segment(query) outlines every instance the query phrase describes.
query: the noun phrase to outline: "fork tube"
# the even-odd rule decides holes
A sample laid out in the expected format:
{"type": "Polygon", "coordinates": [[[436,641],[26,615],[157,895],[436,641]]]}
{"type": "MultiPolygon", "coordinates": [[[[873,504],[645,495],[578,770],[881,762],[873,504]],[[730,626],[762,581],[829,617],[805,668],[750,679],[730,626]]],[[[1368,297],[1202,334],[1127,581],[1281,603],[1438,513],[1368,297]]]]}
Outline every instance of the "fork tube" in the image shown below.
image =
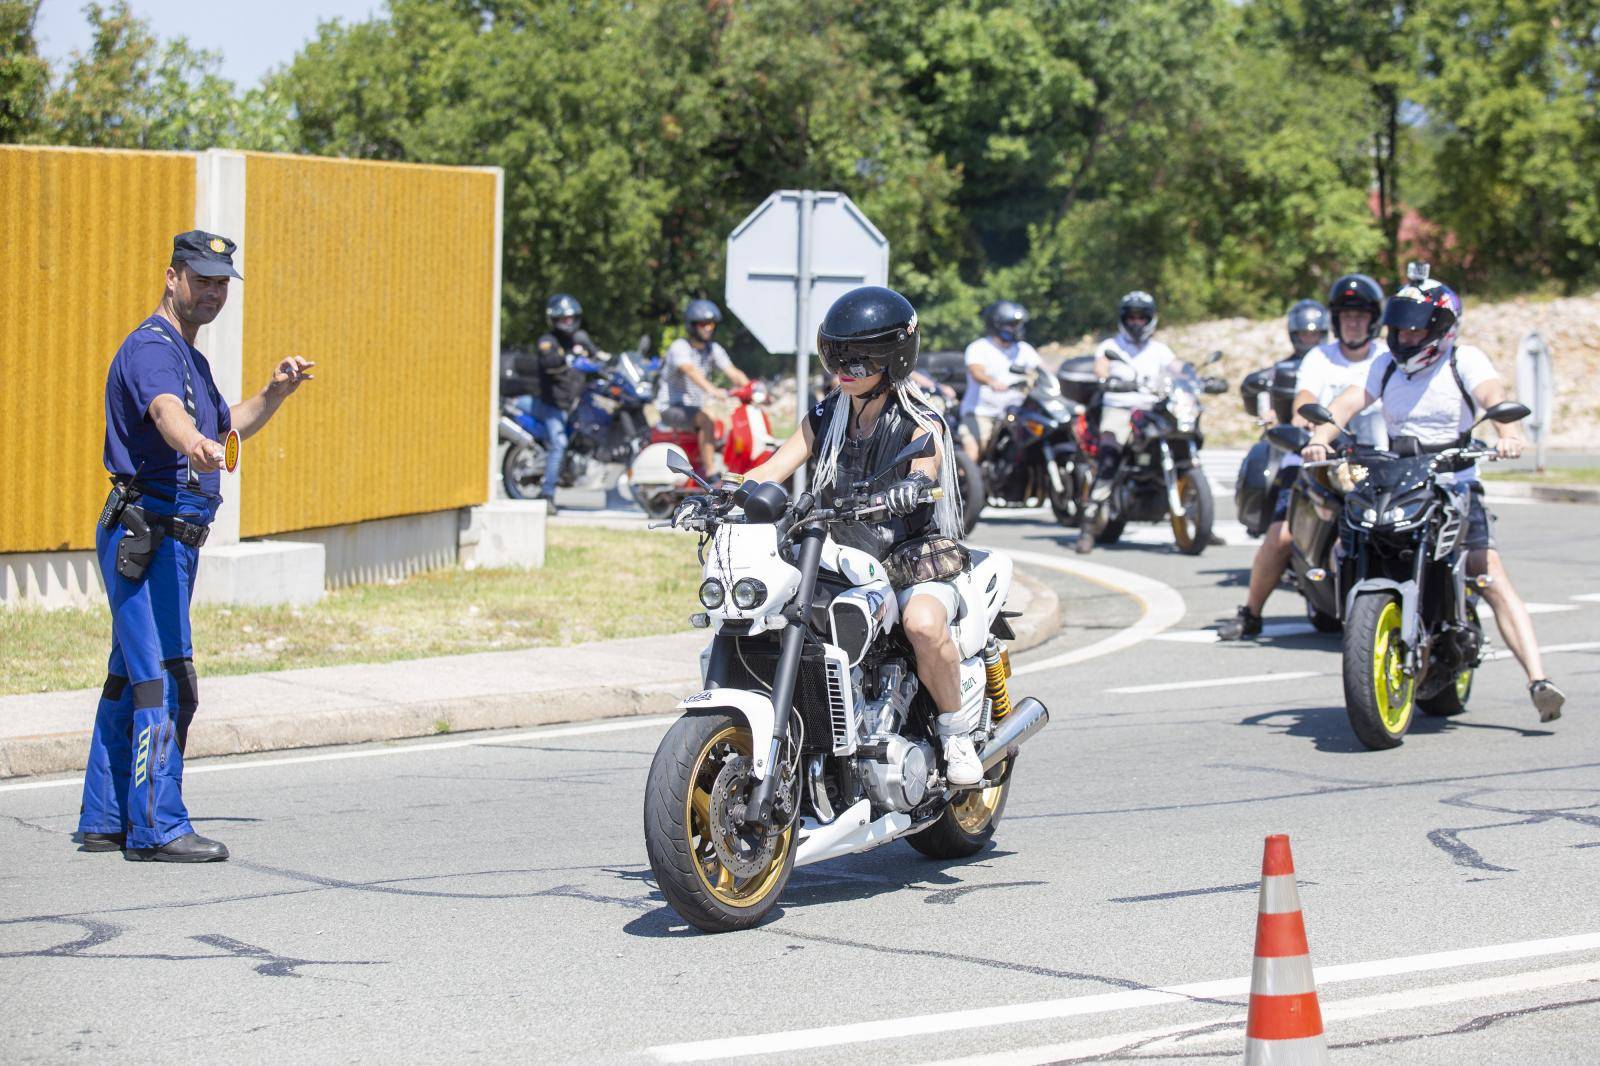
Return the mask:
{"type": "Polygon", "coordinates": [[[817,526],[809,526],[801,534],[799,558],[800,582],[795,601],[799,618],[791,620],[780,636],[780,650],[772,685],[772,696],[774,712],[773,735],[767,761],[767,774],[754,783],[747,806],[746,822],[764,826],[770,817],[774,793],[780,773],[780,754],[783,740],[787,735],[798,671],[801,661],[826,531],[817,526]]]}

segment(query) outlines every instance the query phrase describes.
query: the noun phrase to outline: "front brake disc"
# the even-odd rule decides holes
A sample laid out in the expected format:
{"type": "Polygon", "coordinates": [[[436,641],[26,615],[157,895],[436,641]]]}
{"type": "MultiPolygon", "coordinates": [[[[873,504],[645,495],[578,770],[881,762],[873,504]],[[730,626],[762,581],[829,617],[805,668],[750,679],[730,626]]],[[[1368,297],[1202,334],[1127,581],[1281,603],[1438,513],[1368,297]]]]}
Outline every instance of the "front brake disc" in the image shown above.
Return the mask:
{"type": "Polygon", "coordinates": [[[735,755],[725,761],[711,789],[709,815],[711,840],[719,861],[734,877],[742,880],[757,875],[768,868],[772,859],[777,834],[767,835],[750,827],[734,825],[730,812],[736,804],[742,804],[748,792],[747,783],[750,778],[751,761],[743,755],[735,755]]]}

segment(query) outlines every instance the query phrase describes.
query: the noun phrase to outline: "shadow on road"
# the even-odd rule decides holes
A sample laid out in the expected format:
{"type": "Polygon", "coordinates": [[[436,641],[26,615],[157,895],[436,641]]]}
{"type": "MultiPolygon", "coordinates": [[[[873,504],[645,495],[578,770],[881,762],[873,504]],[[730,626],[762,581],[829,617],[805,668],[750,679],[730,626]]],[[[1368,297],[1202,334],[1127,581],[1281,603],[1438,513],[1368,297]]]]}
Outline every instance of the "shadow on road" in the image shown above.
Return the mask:
{"type": "MultiPolygon", "coordinates": [[[[1284,735],[1311,739],[1318,751],[1338,753],[1363,753],[1368,750],[1355,738],[1344,706],[1293,708],[1268,711],[1241,719],[1239,725],[1278,727],[1284,735]]],[[[1553,731],[1466,720],[1458,717],[1433,717],[1417,713],[1408,732],[1410,736],[1446,734],[1458,729],[1478,729],[1508,731],[1526,737],[1546,737],[1555,735],[1553,731]]]]}

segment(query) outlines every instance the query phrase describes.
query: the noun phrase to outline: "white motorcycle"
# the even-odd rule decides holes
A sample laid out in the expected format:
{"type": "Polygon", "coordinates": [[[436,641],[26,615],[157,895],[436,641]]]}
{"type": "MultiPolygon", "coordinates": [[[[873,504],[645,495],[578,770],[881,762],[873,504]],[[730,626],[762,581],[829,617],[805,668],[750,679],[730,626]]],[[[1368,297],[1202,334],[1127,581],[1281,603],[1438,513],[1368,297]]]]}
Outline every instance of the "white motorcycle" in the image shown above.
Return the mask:
{"type": "MultiPolygon", "coordinates": [[[[679,703],[684,713],[663,738],[649,772],[644,807],[645,844],[658,885],[672,906],[697,928],[715,932],[754,927],[776,904],[794,867],[870,849],[902,837],[930,858],[956,858],[976,854],[992,837],[1005,805],[1019,748],[1048,722],[1048,710],[1033,697],[1011,704],[1007,681],[1011,671],[1003,640],[1014,636],[1002,610],[1013,574],[1009,557],[973,549],[970,567],[954,578],[961,604],[952,629],[961,657],[960,686],[965,708],[981,725],[975,740],[985,776],[976,786],[951,787],[939,760],[934,707],[917,679],[909,645],[897,629],[898,601],[882,564],[869,553],[836,544],[827,534],[832,524],[886,517],[884,497],[870,489],[897,467],[933,452],[930,438],[907,447],[878,478],[855,484],[853,494],[823,509],[809,493],[792,502],[780,484],[752,483],[690,497],[674,513],[672,525],[701,533],[705,577],[698,594],[705,610],[690,620],[714,634],[701,659],[704,689],[679,703]]],[[[675,460],[683,476],[694,476],[686,462],[675,460]]]]}

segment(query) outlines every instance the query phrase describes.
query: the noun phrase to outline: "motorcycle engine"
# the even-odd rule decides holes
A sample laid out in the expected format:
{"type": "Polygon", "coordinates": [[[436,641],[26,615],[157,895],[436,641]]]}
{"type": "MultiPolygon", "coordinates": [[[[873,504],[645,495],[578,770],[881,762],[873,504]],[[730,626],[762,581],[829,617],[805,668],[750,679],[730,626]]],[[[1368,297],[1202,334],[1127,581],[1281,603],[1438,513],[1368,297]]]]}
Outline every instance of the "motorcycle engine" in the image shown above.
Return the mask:
{"type": "Polygon", "coordinates": [[[897,731],[909,717],[910,704],[918,689],[917,679],[899,661],[881,664],[877,672],[877,697],[866,702],[862,714],[863,749],[855,764],[863,787],[877,807],[906,812],[918,805],[927,795],[930,774],[937,764],[937,756],[931,744],[921,738],[907,737],[897,731]]]}

